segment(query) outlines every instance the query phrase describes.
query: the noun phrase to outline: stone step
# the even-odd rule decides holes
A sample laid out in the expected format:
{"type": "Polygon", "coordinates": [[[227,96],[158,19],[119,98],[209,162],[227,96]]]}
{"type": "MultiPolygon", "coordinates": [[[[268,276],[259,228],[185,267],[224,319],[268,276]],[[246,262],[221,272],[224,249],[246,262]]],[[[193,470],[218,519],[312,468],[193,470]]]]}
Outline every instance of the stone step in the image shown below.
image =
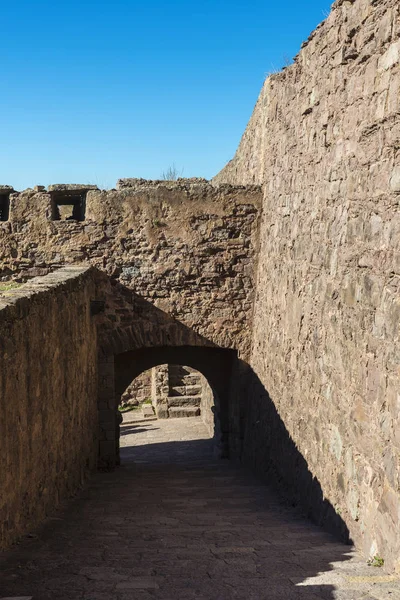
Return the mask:
{"type": "Polygon", "coordinates": [[[167,398],[168,406],[171,407],[183,407],[183,406],[187,407],[191,406],[192,407],[200,407],[201,403],[201,396],[170,396],[167,398]]]}
{"type": "Polygon", "coordinates": [[[196,396],[200,394],[201,394],[202,389],[200,385],[186,385],[182,386],[180,385],[178,386],[171,386],[170,389],[169,396],[196,396]]]}
{"type": "Polygon", "coordinates": [[[200,414],[200,408],[198,407],[172,407],[170,408],[169,409],[169,417],[172,418],[193,417],[201,415],[200,414]]]}

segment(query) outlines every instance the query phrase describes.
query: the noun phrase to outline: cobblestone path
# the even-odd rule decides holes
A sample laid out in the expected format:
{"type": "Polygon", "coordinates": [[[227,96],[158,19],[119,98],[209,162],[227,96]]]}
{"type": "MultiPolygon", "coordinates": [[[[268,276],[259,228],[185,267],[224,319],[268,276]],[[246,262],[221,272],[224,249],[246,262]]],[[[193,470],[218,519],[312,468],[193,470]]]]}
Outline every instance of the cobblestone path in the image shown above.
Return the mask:
{"type": "Polygon", "coordinates": [[[0,559],[0,598],[19,598],[38,600],[193,600],[331,599],[346,600],[399,600],[400,583],[380,569],[370,567],[348,547],[340,544],[291,509],[281,505],[269,488],[228,462],[213,459],[211,443],[199,418],[174,420],[124,423],[121,440],[123,466],[114,473],[95,475],[87,489],[61,513],[51,519],[35,536],[26,538],[0,559]]]}

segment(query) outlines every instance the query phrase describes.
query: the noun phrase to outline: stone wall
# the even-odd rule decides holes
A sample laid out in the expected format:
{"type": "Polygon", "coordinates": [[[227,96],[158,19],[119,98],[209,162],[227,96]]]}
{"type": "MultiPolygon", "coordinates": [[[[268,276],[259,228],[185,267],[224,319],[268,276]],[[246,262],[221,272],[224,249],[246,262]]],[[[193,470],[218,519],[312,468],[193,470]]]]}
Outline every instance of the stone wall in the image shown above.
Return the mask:
{"type": "Polygon", "coordinates": [[[210,436],[215,438],[216,444],[218,444],[220,440],[220,436],[219,423],[216,422],[215,413],[215,404],[214,393],[206,378],[200,374],[201,390],[201,403],[200,407],[201,411],[201,417],[205,425],[210,436]]]}
{"type": "MultiPolygon", "coordinates": [[[[320,483],[324,495],[341,516],[358,546],[368,555],[380,554],[389,565],[400,569],[400,395],[400,211],[400,9],[398,0],[336,1],[329,17],[310,37],[291,67],[267,79],[236,155],[214,181],[235,184],[264,184],[264,197],[251,361],[257,382],[267,390],[294,443],[305,458],[312,474],[320,483]]],[[[285,471],[282,450],[272,446],[267,456],[262,447],[269,445],[267,397],[252,396],[243,447],[247,459],[262,470],[271,462],[284,480],[293,477],[293,468],[285,471]]]]}
{"type": "Polygon", "coordinates": [[[55,509],[60,501],[77,490],[96,464],[98,451],[97,378],[97,344],[94,320],[90,313],[90,301],[95,298],[94,272],[90,269],[66,268],[44,278],[33,279],[24,286],[0,293],[0,547],[4,547],[34,527],[55,509]]]}
{"type": "Polygon", "coordinates": [[[169,383],[168,364],[162,364],[151,369],[152,379],[152,402],[155,414],[159,418],[163,419],[168,418],[168,404],[167,400],[169,392],[169,383]]]}
{"type": "Polygon", "coordinates": [[[260,187],[212,185],[204,180],[194,179],[175,182],[135,180],[119,180],[118,190],[100,191],[90,186],[50,186],[46,192],[42,187],[10,195],[9,221],[0,222],[0,277],[22,278],[42,274],[65,264],[88,262],[212,342],[225,347],[238,348],[243,355],[249,355],[256,255],[258,242],[258,211],[261,201],[260,187]],[[68,208],[67,201],[73,219],[63,219],[68,208]]]}
{"type": "Polygon", "coordinates": [[[152,398],[152,375],[151,370],[147,370],[132,381],[132,382],[121,397],[121,404],[123,407],[130,406],[137,406],[143,402],[152,398]]]}

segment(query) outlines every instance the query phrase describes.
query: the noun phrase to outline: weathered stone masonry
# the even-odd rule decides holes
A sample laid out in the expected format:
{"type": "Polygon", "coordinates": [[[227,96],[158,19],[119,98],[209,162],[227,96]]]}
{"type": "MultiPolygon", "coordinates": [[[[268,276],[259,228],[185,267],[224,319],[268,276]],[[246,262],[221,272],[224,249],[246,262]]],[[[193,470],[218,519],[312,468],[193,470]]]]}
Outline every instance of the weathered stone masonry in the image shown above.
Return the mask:
{"type": "Polygon", "coordinates": [[[62,500],[76,491],[97,463],[98,451],[97,363],[97,338],[95,324],[90,311],[90,302],[97,296],[93,269],[69,268],[32,281],[19,288],[0,293],[0,549],[39,524],[62,500]]]}
{"type": "MultiPolygon", "coordinates": [[[[214,180],[236,184],[263,184],[264,196],[251,365],[274,402],[285,425],[326,495],[345,521],[352,537],[367,555],[378,553],[390,564],[400,568],[400,330],[400,7],[397,0],[337,1],[328,19],[313,33],[291,67],[267,79],[235,157],[214,180]]],[[[279,454],[271,451],[266,459],[263,446],[275,433],[268,429],[263,403],[250,395],[244,449],[247,459],[263,471],[271,460],[284,479],[279,454]]]]}
{"type": "Polygon", "coordinates": [[[397,0],[338,0],[329,18],[312,34],[292,66],[267,79],[236,156],[211,184],[200,179],[174,182],[119,181],[118,190],[100,191],[90,186],[54,186],[16,193],[6,187],[0,188],[0,277],[21,280],[67,264],[89,262],[111,277],[97,282],[96,299],[104,302],[104,311],[99,318],[99,389],[100,453],[109,467],[116,461],[115,404],[133,377],[160,363],[186,364],[203,372],[219,398],[215,408],[223,447],[229,439],[231,453],[265,473],[275,475],[322,520],[328,504],[366,555],[380,554],[389,566],[399,569],[400,543],[400,329],[400,8],[397,0]],[[257,216],[262,205],[261,227],[257,216]]]}
{"type": "Polygon", "coordinates": [[[258,238],[258,210],[261,200],[261,189],[257,186],[214,186],[203,180],[183,180],[176,182],[150,182],[143,180],[120,180],[117,190],[105,191],[93,190],[93,186],[50,186],[48,192],[42,188],[11,194],[9,220],[0,224],[0,272],[3,276],[38,275],[67,264],[88,262],[209,340],[223,347],[237,348],[243,355],[249,355],[255,268],[258,238]],[[62,201],[85,202],[85,220],[54,220],[55,203],[62,201]]]}
{"type": "MultiPolygon", "coordinates": [[[[42,274],[66,264],[86,262],[94,265],[106,274],[98,296],[105,304],[104,314],[98,318],[101,325],[99,340],[99,393],[100,455],[105,467],[115,464],[116,429],[115,422],[115,407],[127,385],[130,372],[124,374],[124,388],[118,388],[115,372],[116,357],[126,352],[157,346],[214,346],[236,350],[244,357],[249,356],[254,292],[254,283],[258,236],[258,210],[261,199],[261,189],[257,186],[214,186],[204,180],[194,179],[175,182],[134,180],[120,180],[117,190],[101,191],[82,185],[58,185],[11,194],[8,221],[0,223],[0,267],[3,277],[23,280],[35,274],[42,274]]],[[[228,426],[225,422],[225,446],[227,442],[228,426]]],[[[131,379],[140,373],[131,371],[131,379]]]]}

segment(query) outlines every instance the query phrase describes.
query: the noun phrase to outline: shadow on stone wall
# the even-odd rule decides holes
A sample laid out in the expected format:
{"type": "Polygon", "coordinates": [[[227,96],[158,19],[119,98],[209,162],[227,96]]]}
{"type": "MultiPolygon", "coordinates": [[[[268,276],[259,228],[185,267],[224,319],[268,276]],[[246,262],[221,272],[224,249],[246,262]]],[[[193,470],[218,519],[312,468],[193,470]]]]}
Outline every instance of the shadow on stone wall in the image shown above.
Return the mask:
{"type": "Polygon", "coordinates": [[[251,469],[264,479],[274,485],[290,504],[302,507],[306,516],[345,543],[351,543],[348,527],[329,501],[325,497],[320,483],[310,470],[307,461],[298,449],[280,416],[272,399],[258,376],[248,364],[238,360],[237,366],[233,369],[231,420],[233,426],[232,443],[232,457],[251,469]],[[232,407],[235,407],[236,417],[232,414],[232,407]]]}
{"type": "Polygon", "coordinates": [[[107,334],[107,348],[114,354],[115,374],[115,398],[119,397],[133,379],[145,370],[159,364],[186,364],[198,370],[206,377],[213,389],[217,399],[217,418],[221,428],[221,454],[225,456],[228,445],[231,458],[238,460],[275,485],[291,503],[303,507],[307,516],[345,542],[349,542],[349,532],[347,526],[324,495],[320,483],[309,470],[307,462],[290,436],[268,392],[250,365],[238,359],[235,349],[222,348],[125,287],[118,283],[114,288],[114,304],[119,314],[119,326],[107,334]]]}
{"type": "Polygon", "coordinates": [[[100,349],[106,354],[118,354],[128,351],[165,346],[202,346],[221,348],[216,343],[183,323],[170,314],[161,309],[126,286],[98,271],[99,295],[105,303],[104,313],[98,318],[100,349]]]}

